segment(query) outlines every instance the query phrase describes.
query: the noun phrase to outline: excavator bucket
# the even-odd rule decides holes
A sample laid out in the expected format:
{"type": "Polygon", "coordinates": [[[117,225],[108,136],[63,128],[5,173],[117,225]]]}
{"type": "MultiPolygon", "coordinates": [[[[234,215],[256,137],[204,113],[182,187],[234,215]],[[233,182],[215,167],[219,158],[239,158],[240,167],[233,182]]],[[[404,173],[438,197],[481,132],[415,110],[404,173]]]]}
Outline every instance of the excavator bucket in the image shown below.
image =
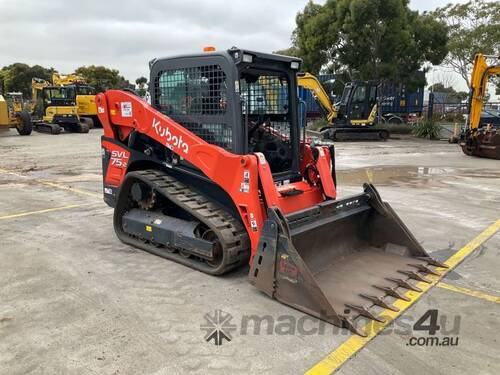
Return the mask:
{"type": "Polygon", "coordinates": [[[429,281],[425,275],[437,274],[436,269],[445,265],[431,258],[388,204],[382,201],[378,193],[372,185],[364,184],[364,193],[341,200],[326,201],[314,207],[285,216],[275,207],[268,209],[268,217],[264,224],[258,249],[249,272],[250,282],[265,293],[283,303],[338,326],[346,328],[361,335],[366,334],[355,326],[355,320],[360,316],[382,321],[373,311],[373,305],[397,311],[386,297],[408,299],[404,294],[406,290],[420,291],[414,281],[429,281]]]}

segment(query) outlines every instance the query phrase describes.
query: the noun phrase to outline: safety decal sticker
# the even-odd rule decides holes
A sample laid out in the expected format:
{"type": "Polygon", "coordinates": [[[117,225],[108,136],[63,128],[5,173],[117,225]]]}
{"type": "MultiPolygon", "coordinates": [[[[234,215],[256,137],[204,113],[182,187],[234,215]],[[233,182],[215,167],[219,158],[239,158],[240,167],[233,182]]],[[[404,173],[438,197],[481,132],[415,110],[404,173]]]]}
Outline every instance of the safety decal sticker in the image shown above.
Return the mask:
{"type": "Polygon", "coordinates": [[[121,116],[124,117],[132,117],[132,103],[130,102],[121,102],[121,116]]]}
{"type": "Polygon", "coordinates": [[[250,189],[250,171],[248,170],[244,170],[243,175],[243,181],[240,185],[240,192],[247,193],[249,193],[250,189]]]}
{"type": "Polygon", "coordinates": [[[253,231],[256,232],[258,229],[257,223],[254,217],[253,213],[250,213],[250,224],[253,231]]]}

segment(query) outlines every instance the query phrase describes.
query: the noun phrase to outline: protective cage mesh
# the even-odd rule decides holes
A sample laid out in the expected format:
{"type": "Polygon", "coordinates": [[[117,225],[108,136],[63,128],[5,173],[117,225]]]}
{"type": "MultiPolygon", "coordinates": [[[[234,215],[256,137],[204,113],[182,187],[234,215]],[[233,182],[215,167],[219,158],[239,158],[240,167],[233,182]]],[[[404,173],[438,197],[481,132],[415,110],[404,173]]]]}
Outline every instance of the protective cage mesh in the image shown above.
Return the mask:
{"type": "Polygon", "coordinates": [[[289,102],[288,82],[286,77],[275,75],[262,74],[257,77],[246,79],[244,75],[240,82],[241,95],[243,100],[242,112],[245,116],[248,108],[249,117],[256,120],[260,119],[265,121],[265,127],[272,131],[275,136],[279,136],[283,139],[289,139],[290,135],[289,102]]]}
{"type": "Polygon", "coordinates": [[[207,142],[220,146],[226,149],[232,149],[232,127],[226,122],[225,117],[227,106],[227,86],[226,75],[219,65],[208,65],[196,67],[171,69],[160,72],[155,93],[155,104],[160,111],[175,120],[207,142]]]}

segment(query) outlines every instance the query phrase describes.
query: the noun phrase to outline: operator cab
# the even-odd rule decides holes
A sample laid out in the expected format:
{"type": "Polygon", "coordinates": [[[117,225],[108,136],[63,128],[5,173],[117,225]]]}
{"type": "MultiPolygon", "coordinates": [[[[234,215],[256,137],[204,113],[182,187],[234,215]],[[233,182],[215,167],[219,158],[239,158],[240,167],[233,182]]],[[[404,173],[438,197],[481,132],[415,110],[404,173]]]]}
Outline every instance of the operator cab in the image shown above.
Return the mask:
{"type": "Polygon", "coordinates": [[[240,69],[239,77],[242,123],[247,133],[248,149],[249,153],[260,152],[264,154],[273,174],[291,170],[293,161],[293,142],[290,136],[292,127],[290,108],[289,81],[287,75],[281,72],[256,68],[247,65],[244,69],[240,69]]]}
{"type": "Polygon", "coordinates": [[[346,83],[339,103],[338,104],[338,119],[343,121],[348,125],[351,120],[363,120],[368,118],[373,108],[377,103],[377,84],[373,82],[354,81],[346,83]]]}
{"type": "Polygon", "coordinates": [[[263,153],[270,166],[275,181],[293,181],[300,178],[299,167],[299,142],[300,134],[298,122],[296,73],[300,67],[301,60],[296,58],[244,50],[233,48],[226,51],[220,51],[161,59],[151,61],[150,93],[154,107],[209,143],[216,145],[236,154],[263,153]]]}
{"type": "Polygon", "coordinates": [[[37,115],[41,116],[41,117],[45,115],[45,112],[48,107],[58,107],[75,106],[75,91],[74,87],[47,86],[37,92],[36,105],[35,111],[37,115]]]}

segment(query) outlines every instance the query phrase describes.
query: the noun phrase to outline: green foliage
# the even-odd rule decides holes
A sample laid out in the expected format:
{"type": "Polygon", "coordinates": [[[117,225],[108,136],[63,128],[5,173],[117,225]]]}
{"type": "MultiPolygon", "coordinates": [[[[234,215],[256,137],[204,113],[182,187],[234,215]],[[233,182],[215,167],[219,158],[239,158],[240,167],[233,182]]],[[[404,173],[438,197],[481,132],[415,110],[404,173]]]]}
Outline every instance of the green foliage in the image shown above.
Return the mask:
{"type": "Polygon", "coordinates": [[[135,83],[139,86],[144,86],[148,81],[146,77],[142,76],[138,78],[135,81],[135,83]]]}
{"type": "Polygon", "coordinates": [[[293,45],[299,52],[304,61],[303,69],[316,74],[325,66],[333,73],[347,72],[350,79],[378,79],[394,82],[409,80],[415,71],[421,68],[424,62],[439,64],[446,55],[447,29],[443,23],[426,14],[420,14],[409,9],[407,0],[327,0],[323,6],[310,1],[296,17],[296,28],[292,37],[293,45]]]}
{"type": "Polygon", "coordinates": [[[34,77],[43,79],[50,81],[54,69],[50,68],[48,69],[38,65],[30,66],[23,63],[15,63],[4,67],[0,71],[0,79],[3,83],[3,87],[0,88],[5,92],[22,92],[24,98],[31,98],[31,82],[34,77]]]}
{"type": "Polygon", "coordinates": [[[296,28],[293,33],[292,37],[293,45],[298,51],[300,56],[303,60],[303,70],[316,74],[320,71],[321,67],[330,61],[333,61],[333,56],[330,55],[329,47],[335,42],[332,36],[337,34],[336,28],[334,7],[328,6],[332,2],[328,2],[323,6],[316,4],[309,0],[303,11],[298,13],[296,17],[296,28]]]}
{"type": "Polygon", "coordinates": [[[136,86],[136,91],[139,96],[144,97],[146,96],[147,90],[147,85],[148,81],[146,77],[141,76],[135,80],[136,86]]]}
{"type": "Polygon", "coordinates": [[[292,46],[292,47],[285,49],[274,51],[272,52],[275,54],[287,56],[290,56],[299,57],[300,52],[298,49],[298,48],[292,46]]]}
{"type": "Polygon", "coordinates": [[[438,139],[440,134],[441,126],[432,120],[428,119],[423,120],[415,123],[412,129],[412,134],[418,137],[423,138],[434,139],[438,139]]]}
{"type": "Polygon", "coordinates": [[[115,69],[111,69],[101,66],[89,65],[91,66],[83,66],[76,69],[75,73],[82,76],[89,85],[96,88],[97,92],[101,92],[110,89],[114,89],[133,88],[133,85],[122,76],[120,75],[119,71],[115,69]]]}
{"type": "Polygon", "coordinates": [[[472,0],[464,4],[449,4],[445,7],[436,9],[432,14],[435,18],[447,24],[449,28],[449,40],[448,44],[449,52],[443,63],[453,68],[454,71],[461,75],[470,88],[469,75],[472,69],[473,60],[476,53],[500,55],[500,2],[496,1],[491,2],[484,0],[472,0]]]}

